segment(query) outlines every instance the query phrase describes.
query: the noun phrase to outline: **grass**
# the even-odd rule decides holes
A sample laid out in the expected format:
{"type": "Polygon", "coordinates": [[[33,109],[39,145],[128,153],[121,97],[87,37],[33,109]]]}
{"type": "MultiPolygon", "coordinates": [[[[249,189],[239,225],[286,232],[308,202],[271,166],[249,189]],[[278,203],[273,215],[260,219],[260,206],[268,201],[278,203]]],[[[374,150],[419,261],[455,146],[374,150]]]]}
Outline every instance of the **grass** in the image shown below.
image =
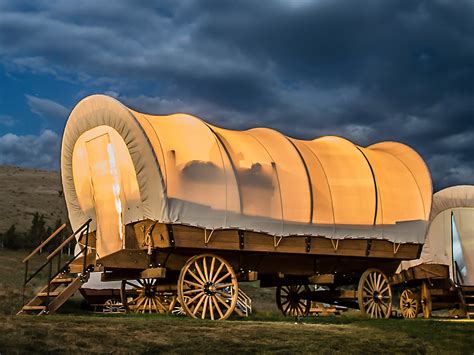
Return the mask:
{"type": "MultiPolygon", "coordinates": [[[[306,318],[301,324],[280,315],[264,305],[264,300],[271,296],[268,290],[258,295],[258,289],[246,284],[247,291],[256,299],[260,298],[261,310],[248,319],[235,317],[223,322],[198,321],[187,318],[162,315],[107,315],[88,313],[80,310],[80,298],[73,299],[62,309],[62,313],[43,317],[13,315],[18,308],[15,302],[6,302],[8,297],[0,296],[0,354],[17,353],[152,353],[162,352],[171,353],[327,353],[458,353],[472,354],[474,350],[474,322],[449,322],[419,319],[411,320],[392,319],[388,320],[370,320],[360,317],[355,312],[351,315],[306,318]]],[[[23,271],[19,260],[25,253],[0,251],[0,292],[19,294],[23,271]]]]}

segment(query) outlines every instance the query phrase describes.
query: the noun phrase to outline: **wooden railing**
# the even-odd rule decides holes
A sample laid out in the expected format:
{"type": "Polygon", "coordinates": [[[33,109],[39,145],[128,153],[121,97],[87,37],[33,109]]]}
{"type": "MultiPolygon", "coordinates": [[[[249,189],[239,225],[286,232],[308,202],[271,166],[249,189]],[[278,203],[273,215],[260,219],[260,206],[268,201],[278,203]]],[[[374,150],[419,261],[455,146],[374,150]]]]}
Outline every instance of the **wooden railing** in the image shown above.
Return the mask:
{"type": "Polygon", "coordinates": [[[87,255],[89,244],[90,224],[92,220],[89,219],[68,237],[55,249],[46,257],[46,262],[42,265],[29,276],[29,263],[32,257],[38,254],[39,251],[49,245],[60,233],[67,226],[63,224],[55,231],[51,235],[26,257],[23,260],[25,267],[23,291],[23,304],[25,304],[25,295],[27,285],[43,270],[48,266],[48,277],[47,300],[47,304],[49,304],[50,286],[52,280],[61,273],[66,271],[73,260],[74,260],[84,252],[84,260],[82,270],[82,275],[84,275],[88,272],[87,255]],[[62,250],[72,242],[78,234],[80,240],[85,236],[85,242],[78,252],[70,259],[65,264],[61,263],[62,250]],[[57,259],[57,268],[53,273],[53,262],[57,259]]]}

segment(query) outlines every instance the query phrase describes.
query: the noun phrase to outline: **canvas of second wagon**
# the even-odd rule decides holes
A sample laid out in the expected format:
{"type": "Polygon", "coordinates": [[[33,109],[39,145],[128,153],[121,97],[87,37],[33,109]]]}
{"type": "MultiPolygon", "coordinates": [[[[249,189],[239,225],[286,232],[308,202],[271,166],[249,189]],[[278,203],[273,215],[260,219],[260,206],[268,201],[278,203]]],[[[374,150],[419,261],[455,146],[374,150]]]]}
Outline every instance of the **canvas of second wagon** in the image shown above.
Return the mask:
{"type": "Polygon", "coordinates": [[[474,313],[474,186],[470,185],[448,187],[434,194],[429,227],[426,240],[420,258],[409,261],[403,261],[393,278],[393,284],[403,285],[400,301],[400,308],[405,318],[415,318],[421,312],[425,318],[430,318],[432,310],[449,309],[452,315],[458,317],[462,316],[473,317],[474,313]]]}

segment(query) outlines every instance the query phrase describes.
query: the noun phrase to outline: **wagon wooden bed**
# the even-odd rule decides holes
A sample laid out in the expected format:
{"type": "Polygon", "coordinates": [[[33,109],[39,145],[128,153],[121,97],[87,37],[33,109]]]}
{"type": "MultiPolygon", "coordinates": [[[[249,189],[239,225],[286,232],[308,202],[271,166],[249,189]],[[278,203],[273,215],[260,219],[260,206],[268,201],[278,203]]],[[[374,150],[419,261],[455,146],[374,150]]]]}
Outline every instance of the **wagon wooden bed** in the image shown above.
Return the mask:
{"type": "MultiPolygon", "coordinates": [[[[270,129],[260,128],[244,131],[225,130],[186,114],[155,116],[139,113],[106,96],[96,95],[82,100],[71,113],[64,133],[61,164],[63,185],[71,223],[77,234],[79,256],[57,272],[78,272],[85,277],[92,270],[102,272],[102,281],[122,280],[122,302],[131,311],[159,311],[163,290],[174,292],[187,315],[196,318],[227,319],[237,307],[239,296],[239,281],[259,280],[262,287],[277,286],[277,303],[284,314],[300,316],[309,313],[311,301],[338,300],[340,304],[359,308],[370,317],[383,318],[391,315],[392,293],[388,278],[395,273],[400,261],[419,257],[424,241],[432,197],[431,179],[425,164],[415,151],[401,143],[383,142],[364,148],[339,137],[324,137],[309,141],[290,138],[270,129]],[[326,285],[324,290],[310,290],[308,285],[326,285]]],[[[41,312],[52,310],[43,302],[41,312]]]]}
{"type": "Polygon", "coordinates": [[[474,317],[474,186],[464,185],[450,187],[435,193],[433,199],[433,204],[430,218],[431,222],[428,230],[426,242],[419,259],[403,262],[392,279],[393,285],[398,285],[401,291],[400,300],[400,309],[404,318],[416,318],[420,312],[426,318],[430,318],[433,310],[448,309],[453,317],[474,317]]]}

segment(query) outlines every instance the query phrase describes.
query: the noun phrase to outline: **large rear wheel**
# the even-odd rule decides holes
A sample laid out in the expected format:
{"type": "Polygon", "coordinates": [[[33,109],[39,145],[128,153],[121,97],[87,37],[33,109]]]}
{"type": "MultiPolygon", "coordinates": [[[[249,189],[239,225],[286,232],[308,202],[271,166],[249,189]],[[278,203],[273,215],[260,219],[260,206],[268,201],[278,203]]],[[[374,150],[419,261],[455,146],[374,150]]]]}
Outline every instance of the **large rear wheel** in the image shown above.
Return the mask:
{"type": "Polygon", "coordinates": [[[389,318],[391,314],[392,302],[392,294],[390,285],[388,279],[384,273],[377,269],[367,269],[362,275],[360,279],[357,294],[358,292],[358,299],[359,307],[362,313],[371,318],[389,318]]]}

